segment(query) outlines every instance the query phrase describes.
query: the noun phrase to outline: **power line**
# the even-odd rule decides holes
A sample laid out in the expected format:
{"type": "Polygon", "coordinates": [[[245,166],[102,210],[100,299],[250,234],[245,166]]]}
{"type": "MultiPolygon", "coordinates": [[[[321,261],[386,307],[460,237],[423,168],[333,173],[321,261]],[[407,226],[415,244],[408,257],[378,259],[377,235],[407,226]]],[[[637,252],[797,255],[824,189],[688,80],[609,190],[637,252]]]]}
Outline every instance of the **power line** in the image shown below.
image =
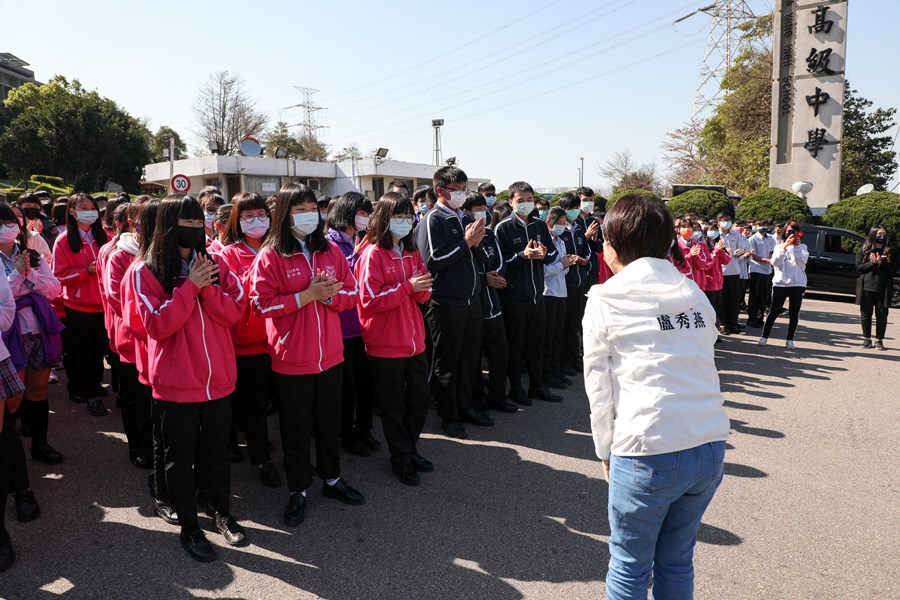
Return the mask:
{"type": "MultiPolygon", "coordinates": [[[[609,41],[628,36],[633,32],[659,21],[665,21],[666,24],[646,32],[640,36],[635,37],[620,45],[614,45],[599,51],[588,54],[579,59],[563,65],[558,69],[565,69],[627,44],[641,39],[668,27],[668,19],[671,15],[682,12],[686,7],[681,7],[653,20],[644,22],[631,28],[620,31],[615,35],[607,37],[600,41],[581,47],[574,51],[568,52],[538,64],[532,64],[509,75],[491,81],[492,86],[523,74],[530,74],[525,82],[533,80],[535,76],[534,70],[582,53],[592,48],[607,44],[609,41]]],[[[360,123],[372,121],[372,114],[368,112],[355,114],[367,114],[366,118],[331,125],[332,128],[343,128],[360,123]]],[[[441,100],[448,100],[458,97],[465,96],[472,97],[471,90],[464,90],[454,94],[442,96],[441,100]]],[[[508,87],[495,89],[467,102],[473,102],[481,99],[508,90],[508,87]]],[[[370,107],[370,111],[382,107],[392,107],[396,113],[397,104],[389,102],[370,107]]],[[[409,106],[403,109],[410,110],[427,106],[431,102],[425,102],[409,106]]],[[[496,63],[492,63],[470,73],[476,73],[496,63]]],[[[454,108],[460,104],[456,103],[448,108],[454,108]]],[[[438,112],[448,109],[431,109],[438,112]]],[[[433,87],[423,91],[433,90],[433,87]]],[[[697,4],[693,2],[689,6],[697,4]]]]}
{"type": "MultiPolygon", "coordinates": [[[[657,59],[665,55],[679,51],[695,45],[694,40],[687,43],[667,49],[615,68],[605,71],[589,77],[583,77],[556,88],[521,98],[478,111],[452,118],[453,123],[499,110],[544,96],[568,90],[570,87],[592,81],[657,59]]],[[[422,127],[416,127],[401,131],[395,132],[379,137],[353,141],[357,143],[366,143],[374,141],[383,141],[385,137],[401,135],[422,130],[422,127]]]]}
{"type": "MultiPolygon", "coordinates": [[[[613,0],[605,5],[590,10],[549,29],[532,36],[525,36],[517,42],[504,48],[505,52],[525,45],[529,51],[559,38],[556,37],[535,44],[534,41],[573,23],[581,23],[568,31],[575,30],[585,26],[617,10],[621,6],[586,21],[582,19],[616,4],[624,6],[635,3],[641,0],[613,0]]],[[[410,88],[418,88],[425,82],[436,80],[446,81],[448,75],[467,68],[480,62],[491,59],[494,55],[486,54],[478,58],[436,74],[399,87],[392,87],[379,93],[364,95],[359,98],[337,106],[339,108],[354,105],[374,99],[386,96],[396,97],[398,93],[410,88]]],[[[479,71],[518,55],[520,51],[516,50],[505,55],[474,72],[479,71]]],[[[467,71],[466,75],[470,75],[473,71],[467,71]]],[[[416,95],[424,92],[420,91],[411,95],[416,95]]]]}
{"type": "Polygon", "coordinates": [[[346,91],[335,95],[330,100],[348,95],[357,93],[361,90],[377,85],[379,86],[384,85],[385,79],[392,79],[398,77],[432,63],[459,50],[463,49],[472,43],[472,40],[479,40],[490,34],[495,34],[508,28],[562,1],[563,0],[552,0],[525,14],[513,20],[506,23],[503,27],[491,29],[482,33],[476,37],[438,55],[408,68],[402,70],[386,77],[381,77],[378,79],[346,91]]]}

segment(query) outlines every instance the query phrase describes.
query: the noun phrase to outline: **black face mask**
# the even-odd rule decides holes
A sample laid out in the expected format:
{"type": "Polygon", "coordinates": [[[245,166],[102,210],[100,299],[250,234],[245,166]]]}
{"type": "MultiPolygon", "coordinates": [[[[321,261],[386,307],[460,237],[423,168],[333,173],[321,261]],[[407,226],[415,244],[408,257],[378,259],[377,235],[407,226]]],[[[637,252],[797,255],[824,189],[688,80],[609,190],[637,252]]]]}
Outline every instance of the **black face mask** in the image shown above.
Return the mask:
{"type": "Polygon", "coordinates": [[[22,212],[25,217],[30,220],[33,220],[39,217],[40,213],[40,209],[38,208],[30,207],[22,209],[22,212]]]}
{"type": "Polygon", "coordinates": [[[204,227],[197,227],[176,225],[174,232],[178,245],[183,248],[196,248],[204,238],[205,234],[204,227]]]}
{"type": "Polygon", "coordinates": [[[886,243],[887,241],[887,237],[885,236],[878,236],[875,238],[875,242],[882,245],[886,243]]]}

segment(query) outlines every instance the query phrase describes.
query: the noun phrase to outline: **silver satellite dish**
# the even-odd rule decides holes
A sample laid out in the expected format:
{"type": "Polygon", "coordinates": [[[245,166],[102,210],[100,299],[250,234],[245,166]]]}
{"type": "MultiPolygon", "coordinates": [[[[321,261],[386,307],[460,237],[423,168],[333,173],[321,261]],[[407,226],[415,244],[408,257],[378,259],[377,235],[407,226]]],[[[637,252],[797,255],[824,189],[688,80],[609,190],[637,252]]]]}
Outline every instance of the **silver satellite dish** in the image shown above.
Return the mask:
{"type": "Polygon", "coordinates": [[[259,142],[254,138],[248,136],[240,141],[239,147],[242,154],[248,157],[256,157],[260,155],[262,151],[262,148],[259,142]]]}
{"type": "Polygon", "coordinates": [[[870,193],[874,191],[876,187],[870,183],[864,185],[857,190],[856,195],[862,195],[870,193]]]}

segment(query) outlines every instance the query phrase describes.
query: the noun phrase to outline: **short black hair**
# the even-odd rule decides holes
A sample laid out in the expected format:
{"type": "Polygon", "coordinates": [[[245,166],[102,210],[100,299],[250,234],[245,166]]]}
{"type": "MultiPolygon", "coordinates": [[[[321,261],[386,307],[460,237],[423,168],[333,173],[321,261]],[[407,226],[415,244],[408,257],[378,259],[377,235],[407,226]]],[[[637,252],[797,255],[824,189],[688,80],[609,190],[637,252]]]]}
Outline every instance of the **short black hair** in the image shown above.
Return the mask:
{"type": "Polygon", "coordinates": [[[549,208],[549,200],[548,200],[544,197],[539,195],[534,198],[534,201],[536,206],[540,205],[540,206],[549,208]]]}
{"type": "Polygon", "coordinates": [[[512,208],[508,202],[499,202],[495,204],[492,214],[491,223],[495,225],[498,224],[510,216],[512,212],[512,208]]]}
{"type": "Polygon", "coordinates": [[[579,197],[583,196],[590,197],[594,197],[594,191],[590,188],[585,186],[581,186],[575,190],[575,194],[579,197]]]}
{"type": "Polygon", "coordinates": [[[559,219],[566,216],[565,210],[561,207],[557,206],[549,209],[546,221],[550,221],[555,224],[559,219]]]}
{"type": "Polygon", "coordinates": [[[729,212],[727,212],[723,211],[717,214],[716,220],[718,221],[724,218],[733,218],[734,215],[729,212]]]}
{"type": "Polygon", "coordinates": [[[511,184],[508,189],[510,201],[515,198],[516,193],[520,193],[529,192],[533,194],[535,193],[531,185],[526,182],[522,181],[518,181],[511,184]]]}
{"type": "Polygon", "coordinates": [[[412,198],[414,202],[419,202],[423,199],[427,199],[429,192],[433,197],[434,191],[432,187],[427,185],[421,185],[415,191],[412,198]]]}
{"type": "Polygon", "coordinates": [[[494,194],[496,191],[495,185],[489,182],[485,182],[478,185],[477,191],[483,195],[490,194],[494,194]]]}
{"type": "Polygon", "coordinates": [[[317,207],[320,211],[323,208],[327,210],[329,206],[329,202],[331,201],[331,196],[321,196],[317,201],[317,207]]]}
{"type": "Polygon", "coordinates": [[[569,192],[564,194],[559,198],[558,202],[558,206],[565,210],[576,209],[580,209],[580,200],[576,197],[574,193],[569,192]]]}
{"type": "Polygon", "coordinates": [[[44,190],[39,190],[41,191],[37,191],[32,194],[36,196],[39,198],[51,198],[50,194],[48,191],[44,190]]]}
{"type": "Polygon", "coordinates": [[[358,211],[362,209],[370,214],[373,212],[373,206],[371,201],[364,195],[358,192],[348,192],[338,197],[333,199],[330,208],[326,225],[331,228],[340,231],[344,231],[349,228],[355,229],[355,218],[358,211]]]}
{"type": "Polygon", "coordinates": [[[449,184],[467,183],[468,179],[466,173],[458,167],[454,166],[446,166],[437,170],[433,176],[433,184],[434,188],[440,187],[446,189],[449,184]]]}
{"type": "Polygon", "coordinates": [[[388,186],[388,191],[390,191],[394,188],[401,188],[406,190],[406,194],[407,198],[410,194],[410,190],[408,184],[402,181],[396,180],[392,180],[388,186]]]}
{"type": "Polygon", "coordinates": [[[604,222],[603,233],[605,241],[610,244],[615,251],[621,264],[626,265],[638,259],[646,257],[664,259],[668,254],[675,236],[674,222],[669,212],[660,200],[635,194],[629,194],[619,199],[608,212],[604,222]]]}
{"type": "Polygon", "coordinates": [[[486,206],[486,200],[480,193],[476,192],[469,192],[466,197],[466,199],[462,207],[463,210],[471,210],[477,206],[486,206]]]}

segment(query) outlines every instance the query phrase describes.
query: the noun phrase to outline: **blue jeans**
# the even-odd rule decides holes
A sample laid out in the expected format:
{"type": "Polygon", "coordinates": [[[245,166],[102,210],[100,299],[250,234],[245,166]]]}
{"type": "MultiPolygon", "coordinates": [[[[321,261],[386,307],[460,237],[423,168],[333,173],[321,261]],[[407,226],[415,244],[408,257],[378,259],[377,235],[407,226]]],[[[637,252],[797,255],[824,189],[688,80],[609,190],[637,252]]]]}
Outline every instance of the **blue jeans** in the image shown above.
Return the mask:
{"type": "Polygon", "coordinates": [[[607,578],[607,598],[617,600],[646,599],[651,569],[653,573],[653,600],[684,600],[693,598],[693,551],[701,519],[723,477],[725,442],[720,441],[673,453],[636,457],[611,456],[609,495],[610,560],[607,578]]]}

